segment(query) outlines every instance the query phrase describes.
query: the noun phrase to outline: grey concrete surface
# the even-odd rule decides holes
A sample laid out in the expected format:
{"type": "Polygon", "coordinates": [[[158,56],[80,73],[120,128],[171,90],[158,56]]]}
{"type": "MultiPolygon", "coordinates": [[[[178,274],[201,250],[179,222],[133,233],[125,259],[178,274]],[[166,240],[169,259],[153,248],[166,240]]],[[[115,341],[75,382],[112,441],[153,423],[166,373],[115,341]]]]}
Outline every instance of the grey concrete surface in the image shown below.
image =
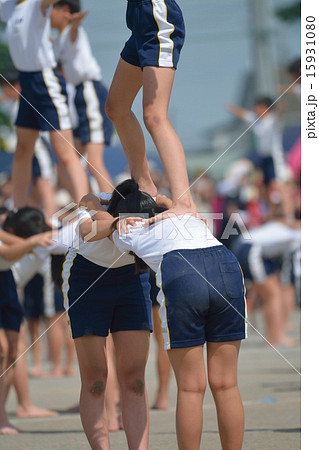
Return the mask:
{"type": "MultiPolygon", "coordinates": [[[[245,425],[244,450],[296,450],[301,448],[300,417],[300,347],[274,349],[266,345],[263,336],[263,320],[258,314],[249,318],[249,338],[242,344],[239,361],[239,383],[245,410],[245,425]]],[[[78,376],[59,379],[30,379],[30,389],[33,402],[39,406],[60,410],[60,415],[54,418],[36,419],[16,419],[15,414],[15,394],[11,391],[7,404],[10,420],[25,432],[14,436],[0,436],[0,450],[53,450],[57,449],[78,450],[88,450],[89,446],[85,437],[78,414],[64,413],[65,409],[76,403],[79,395],[80,381],[78,376]]],[[[170,384],[170,407],[168,411],[150,411],[150,435],[149,450],[177,450],[174,421],[176,390],[173,375],[170,384]]],[[[201,450],[220,449],[215,409],[210,392],[206,392],[204,403],[204,421],[201,450]]],[[[155,345],[152,339],[150,355],[147,368],[147,385],[150,405],[153,402],[156,388],[155,355],[155,345]]],[[[127,448],[124,431],[110,433],[111,450],[121,450],[127,448]]],[[[294,313],[292,336],[299,340],[300,328],[300,310],[294,313]]]]}

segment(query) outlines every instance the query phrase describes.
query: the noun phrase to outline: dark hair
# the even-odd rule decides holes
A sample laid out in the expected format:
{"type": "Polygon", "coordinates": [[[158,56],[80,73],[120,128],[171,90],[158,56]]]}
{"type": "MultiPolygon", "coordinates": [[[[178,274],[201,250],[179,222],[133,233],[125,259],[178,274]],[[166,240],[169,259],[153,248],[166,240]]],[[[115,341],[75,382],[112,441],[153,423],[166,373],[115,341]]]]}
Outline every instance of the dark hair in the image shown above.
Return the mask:
{"type": "Polygon", "coordinates": [[[120,213],[139,214],[147,214],[152,217],[161,212],[165,211],[165,209],[158,206],[153,198],[148,194],[139,190],[138,186],[134,179],[128,179],[119,184],[115,189],[112,195],[112,198],[109,204],[108,212],[116,218],[120,213]]]}
{"type": "Polygon", "coordinates": [[[55,7],[69,6],[71,14],[75,13],[80,12],[81,9],[80,0],[61,0],[52,5],[55,7]]]}
{"type": "Polygon", "coordinates": [[[299,58],[290,63],[288,67],[288,71],[290,74],[300,76],[301,72],[301,58],[299,58]]]}
{"type": "Polygon", "coordinates": [[[254,104],[257,105],[263,105],[268,108],[270,108],[273,104],[274,103],[272,99],[270,97],[266,96],[261,96],[256,98],[254,104]]]}
{"type": "Polygon", "coordinates": [[[27,238],[34,235],[47,231],[50,229],[46,223],[42,211],[36,208],[28,207],[24,207],[15,212],[10,212],[7,217],[3,225],[3,229],[6,231],[12,231],[16,235],[23,238],[27,238]]]}
{"type": "Polygon", "coordinates": [[[7,82],[13,85],[17,82],[19,81],[19,72],[14,68],[8,68],[3,70],[2,71],[2,77],[0,77],[0,84],[1,86],[6,84],[7,82]]]}
{"type": "MultiPolygon", "coordinates": [[[[128,179],[119,184],[115,189],[112,195],[112,198],[109,204],[108,212],[115,217],[122,213],[127,213],[131,215],[148,214],[149,217],[153,217],[157,214],[166,210],[166,209],[158,206],[153,198],[148,194],[139,190],[138,186],[134,179],[128,179]]],[[[132,252],[135,258],[136,273],[145,272],[149,268],[144,261],[132,252]]]]}
{"type": "Polygon", "coordinates": [[[56,288],[60,290],[62,289],[63,280],[62,275],[63,266],[65,259],[65,255],[63,254],[52,254],[51,257],[51,273],[52,279],[56,288]]]}

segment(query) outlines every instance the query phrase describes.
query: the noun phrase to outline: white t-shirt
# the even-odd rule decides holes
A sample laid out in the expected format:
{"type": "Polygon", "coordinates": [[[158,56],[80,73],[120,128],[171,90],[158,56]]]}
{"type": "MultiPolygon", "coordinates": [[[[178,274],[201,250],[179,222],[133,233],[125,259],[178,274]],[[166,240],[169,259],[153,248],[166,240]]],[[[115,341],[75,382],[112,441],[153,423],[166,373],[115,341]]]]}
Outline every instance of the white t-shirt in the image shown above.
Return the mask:
{"type": "Polygon", "coordinates": [[[73,258],[75,253],[79,254],[88,260],[100,266],[107,268],[116,268],[131,264],[134,264],[134,257],[121,251],[107,238],[91,242],[84,242],[80,236],[78,228],[80,221],[84,219],[91,219],[92,217],[89,211],[81,207],[78,216],[78,221],[72,225],[73,227],[73,237],[71,241],[69,252],[66,258],[73,258]]]}
{"type": "Polygon", "coordinates": [[[251,243],[260,248],[261,255],[266,258],[275,258],[283,256],[285,253],[290,252],[298,248],[301,243],[301,231],[290,227],[280,222],[273,221],[264,224],[258,227],[250,229],[249,232],[251,240],[241,238],[243,242],[249,244],[251,243]]]}
{"type": "Polygon", "coordinates": [[[276,177],[285,182],[289,176],[287,169],[287,165],[285,161],[285,154],[284,156],[282,129],[278,116],[271,112],[262,117],[257,120],[257,116],[253,112],[249,111],[245,113],[244,119],[249,125],[253,124],[252,131],[256,137],[256,141],[255,144],[257,153],[261,157],[267,157],[271,156],[273,159],[276,177]]]}
{"type": "Polygon", "coordinates": [[[282,256],[283,254],[292,250],[300,245],[301,241],[301,230],[294,229],[282,223],[273,221],[249,230],[250,235],[253,243],[259,245],[262,249],[263,256],[267,258],[274,258],[282,256]]]}
{"type": "Polygon", "coordinates": [[[42,14],[41,7],[41,0],[26,0],[12,8],[5,8],[3,17],[7,22],[7,26],[6,31],[11,58],[15,66],[19,71],[26,72],[40,71],[47,68],[52,68],[56,67],[56,62],[54,54],[53,47],[50,37],[51,33],[50,19],[51,7],[46,10],[45,15],[42,14]]]}
{"type": "Polygon", "coordinates": [[[102,79],[101,70],[95,58],[92,53],[90,44],[85,30],[81,27],[78,28],[78,35],[76,41],[72,43],[70,37],[71,26],[67,26],[63,31],[54,41],[54,47],[57,59],[61,62],[64,75],[67,82],[76,86],[85,81],[90,80],[95,80],[99,81],[102,79]]]}
{"type": "Polygon", "coordinates": [[[128,226],[129,232],[120,236],[116,230],[113,234],[113,241],[120,251],[132,251],[146,263],[152,269],[157,272],[160,266],[163,255],[171,251],[179,249],[191,249],[204,248],[222,245],[213,235],[207,227],[204,222],[190,215],[185,215],[166,219],[158,222],[146,228],[142,222],[138,222],[136,226],[128,226]]]}

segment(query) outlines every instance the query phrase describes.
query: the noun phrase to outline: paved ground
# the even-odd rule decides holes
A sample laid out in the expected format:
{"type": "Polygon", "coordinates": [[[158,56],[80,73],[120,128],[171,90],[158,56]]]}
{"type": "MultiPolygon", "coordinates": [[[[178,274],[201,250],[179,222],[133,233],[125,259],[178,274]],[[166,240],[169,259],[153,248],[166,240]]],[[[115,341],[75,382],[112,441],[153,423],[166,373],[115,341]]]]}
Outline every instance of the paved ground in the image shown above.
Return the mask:
{"type": "MultiPolygon", "coordinates": [[[[239,382],[245,409],[246,429],[243,450],[300,450],[300,347],[276,350],[266,346],[263,339],[253,328],[249,326],[249,339],[242,344],[239,367],[239,382]]],[[[13,423],[25,431],[21,435],[0,437],[0,449],[5,450],[52,450],[56,449],[77,450],[88,450],[89,447],[82,429],[78,414],[67,414],[62,411],[77,402],[79,391],[79,376],[55,380],[33,379],[29,381],[33,402],[37,405],[58,410],[62,413],[54,419],[16,419],[14,415],[15,407],[14,393],[9,393],[8,410],[13,423]]],[[[176,392],[174,381],[172,377],[170,388],[170,400],[171,406],[168,411],[150,411],[150,450],[177,450],[174,426],[174,408],[176,392]]],[[[204,404],[204,423],[201,450],[221,449],[217,430],[216,415],[211,396],[207,392],[204,404]]],[[[147,371],[147,385],[151,403],[153,400],[156,384],[154,349],[153,341],[147,371]]],[[[110,435],[112,450],[123,450],[127,449],[124,431],[119,431],[110,435]]],[[[299,339],[300,325],[300,314],[298,310],[294,317],[294,336],[299,339]]],[[[256,329],[263,330],[261,318],[257,316],[256,318],[250,317],[256,329]]]]}

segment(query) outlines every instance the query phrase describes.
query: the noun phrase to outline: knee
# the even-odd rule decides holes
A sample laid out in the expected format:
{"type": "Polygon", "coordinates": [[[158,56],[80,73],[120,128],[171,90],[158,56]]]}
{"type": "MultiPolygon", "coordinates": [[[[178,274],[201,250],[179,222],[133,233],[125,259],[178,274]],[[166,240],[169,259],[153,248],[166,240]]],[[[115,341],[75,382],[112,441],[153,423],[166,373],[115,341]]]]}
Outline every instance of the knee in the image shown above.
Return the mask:
{"type": "Polygon", "coordinates": [[[154,110],[150,110],[148,111],[144,111],[143,115],[143,119],[145,126],[147,130],[151,135],[156,132],[156,130],[160,128],[163,124],[165,120],[162,116],[155,111],[154,110]]]}
{"type": "Polygon", "coordinates": [[[89,381],[90,380],[88,380],[82,384],[82,388],[84,388],[88,393],[94,397],[99,397],[104,396],[106,384],[106,379],[105,379],[101,377],[96,377],[96,378],[89,381]]]}
{"type": "Polygon", "coordinates": [[[98,397],[104,395],[107,379],[107,372],[104,370],[97,370],[93,371],[89,371],[85,373],[82,372],[81,379],[82,385],[82,389],[90,394],[95,397],[98,397]]]}
{"type": "Polygon", "coordinates": [[[122,387],[126,392],[129,391],[135,394],[135,395],[140,396],[144,395],[145,389],[145,381],[144,374],[139,371],[126,371],[121,373],[121,371],[118,371],[118,374],[119,382],[122,387]]]}
{"type": "Polygon", "coordinates": [[[124,113],[122,109],[121,105],[118,104],[118,102],[114,102],[110,96],[108,96],[104,108],[106,116],[113,122],[116,122],[124,113]]]}
{"type": "Polygon", "coordinates": [[[199,396],[203,397],[205,393],[206,389],[206,383],[204,382],[198,382],[190,380],[188,381],[190,382],[182,382],[184,383],[178,385],[178,388],[179,392],[183,392],[183,393],[199,395],[199,396]]]}
{"type": "Polygon", "coordinates": [[[237,387],[237,380],[232,378],[222,377],[218,379],[214,378],[209,380],[209,385],[212,392],[214,394],[221,392],[225,392],[226,391],[237,387]]]}

